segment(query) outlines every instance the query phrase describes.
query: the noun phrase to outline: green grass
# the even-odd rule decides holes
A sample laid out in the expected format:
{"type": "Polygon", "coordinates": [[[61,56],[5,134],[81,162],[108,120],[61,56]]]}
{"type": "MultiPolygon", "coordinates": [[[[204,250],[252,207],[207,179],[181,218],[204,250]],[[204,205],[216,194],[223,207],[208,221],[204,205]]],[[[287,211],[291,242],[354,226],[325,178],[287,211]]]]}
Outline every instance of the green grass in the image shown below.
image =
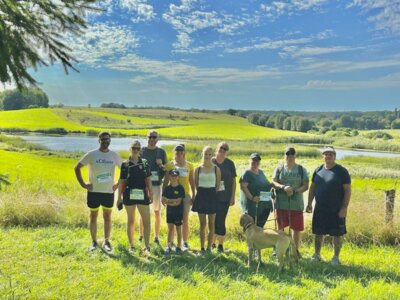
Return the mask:
{"type": "Polygon", "coordinates": [[[166,111],[158,116],[158,110],[152,111],[138,109],[128,110],[114,110],[86,109],[64,108],[62,109],[35,109],[0,112],[1,129],[6,130],[36,131],[54,128],[63,128],[70,132],[82,132],[106,130],[110,130],[114,133],[128,135],[144,135],[149,128],[157,128],[161,135],[165,138],[208,139],[251,140],[278,140],[296,138],[300,140],[305,139],[305,141],[313,140],[313,135],[303,133],[267,128],[251,124],[245,119],[224,114],[204,113],[195,113],[176,111],[166,111]]]}
{"type": "MultiPolygon", "coordinates": [[[[150,257],[146,258],[140,255],[138,250],[132,255],[127,252],[127,242],[124,229],[115,225],[113,233],[114,254],[109,255],[99,250],[90,254],[87,249],[89,239],[87,229],[54,227],[49,227],[33,229],[13,228],[4,229],[0,238],[0,294],[7,299],[31,298],[48,299],[60,298],[71,299],[131,299],[189,299],[275,299],[279,298],[292,299],[398,299],[400,295],[399,273],[400,255],[396,248],[371,246],[360,248],[347,243],[342,252],[343,267],[332,267],[327,262],[317,263],[311,262],[309,258],[312,253],[312,247],[307,244],[302,249],[305,257],[296,265],[279,274],[276,260],[269,258],[272,250],[263,250],[264,265],[257,270],[254,265],[250,268],[246,267],[246,248],[243,240],[228,240],[226,244],[230,251],[222,255],[214,254],[197,257],[192,254],[185,254],[179,257],[165,257],[162,252],[162,248],[153,247],[150,257]]],[[[322,255],[328,262],[332,254],[332,248],[327,244],[323,249],[322,255]]]]}

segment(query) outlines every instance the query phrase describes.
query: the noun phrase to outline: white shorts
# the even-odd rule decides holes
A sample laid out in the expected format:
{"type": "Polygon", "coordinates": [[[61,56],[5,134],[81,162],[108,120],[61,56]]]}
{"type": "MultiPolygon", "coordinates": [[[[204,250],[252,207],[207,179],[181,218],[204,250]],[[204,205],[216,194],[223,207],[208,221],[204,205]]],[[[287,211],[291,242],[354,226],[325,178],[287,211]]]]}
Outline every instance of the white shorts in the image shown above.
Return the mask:
{"type": "Polygon", "coordinates": [[[152,205],[154,211],[160,211],[161,209],[161,207],[162,185],[152,185],[153,201],[152,205]]]}

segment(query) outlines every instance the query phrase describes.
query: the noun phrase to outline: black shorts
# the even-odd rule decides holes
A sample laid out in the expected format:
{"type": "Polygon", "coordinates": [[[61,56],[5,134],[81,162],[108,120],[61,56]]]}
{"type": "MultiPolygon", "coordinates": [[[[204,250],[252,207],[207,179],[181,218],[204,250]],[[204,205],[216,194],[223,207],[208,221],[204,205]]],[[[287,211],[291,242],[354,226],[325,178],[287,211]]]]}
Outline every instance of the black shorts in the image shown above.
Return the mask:
{"type": "Polygon", "coordinates": [[[346,228],[346,218],[339,218],[338,212],[330,212],[319,210],[315,210],[313,215],[312,226],[312,233],[318,235],[322,235],[341,236],[347,233],[346,228]]]}
{"type": "Polygon", "coordinates": [[[173,224],[177,226],[181,226],[183,221],[183,206],[182,204],[178,206],[167,206],[167,214],[166,212],[167,222],[169,224],[173,224]]]}
{"type": "Polygon", "coordinates": [[[124,194],[123,195],[123,203],[125,206],[140,205],[149,205],[150,203],[148,196],[147,198],[147,194],[144,190],[144,200],[130,200],[130,188],[127,188],[124,194]]]}
{"type": "Polygon", "coordinates": [[[114,204],[114,193],[106,193],[92,192],[88,192],[87,195],[87,205],[91,210],[95,211],[99,209],[100,205],[104,208],[102,209],[108,209],[108,210],[112,209],[112,208],[114,204]]]}

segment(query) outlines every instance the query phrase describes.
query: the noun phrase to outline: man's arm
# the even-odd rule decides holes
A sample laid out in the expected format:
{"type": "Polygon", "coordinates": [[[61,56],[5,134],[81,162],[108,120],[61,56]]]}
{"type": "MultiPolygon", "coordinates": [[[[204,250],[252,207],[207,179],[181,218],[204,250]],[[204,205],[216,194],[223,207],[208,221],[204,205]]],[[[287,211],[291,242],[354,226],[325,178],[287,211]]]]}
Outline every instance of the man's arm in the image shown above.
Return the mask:
{"type": "Polygon", "coordinates": [[[312,183],[309,189],[308,200],[308,204],[306,208],[306,212],[311,213],[312,213],[312,203],[314,199],[315,195],[315,190],[316,186],[315,183],[312,183]]]}
{"type": "Polygon", "coordinates": [[[94,186],[90,183],[86,184],[83,179],[81,171],[81,169],[83,166],[82,164],[78,162],[75,166],[74,169],[76,177],[79,183],[83,188],[89,190],[87,191],[91,191],[93,187],[94,186]]]}
{"type": "Polygon", "coordinates": [[[343,186],[344,190],[344,194],[343,205],[339,212],[339,217],[341,218],[345,218],[347,215],[347,209],[350,202],[351,194],[351,185],[349,184],[344,184],[343,186]]]}

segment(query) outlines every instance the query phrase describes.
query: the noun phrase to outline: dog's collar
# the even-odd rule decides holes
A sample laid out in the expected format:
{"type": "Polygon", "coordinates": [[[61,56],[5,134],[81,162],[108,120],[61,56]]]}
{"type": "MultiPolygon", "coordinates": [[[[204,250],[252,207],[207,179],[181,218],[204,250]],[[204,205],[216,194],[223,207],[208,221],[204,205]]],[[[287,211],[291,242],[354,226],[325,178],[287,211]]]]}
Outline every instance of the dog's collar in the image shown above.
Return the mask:
{"type": "Polygon", "coordinates": [[[245,231],[253,225],[255,224],[253,223],[248,223],[244,228],[244,232],[247,232],[245,231]]]}

